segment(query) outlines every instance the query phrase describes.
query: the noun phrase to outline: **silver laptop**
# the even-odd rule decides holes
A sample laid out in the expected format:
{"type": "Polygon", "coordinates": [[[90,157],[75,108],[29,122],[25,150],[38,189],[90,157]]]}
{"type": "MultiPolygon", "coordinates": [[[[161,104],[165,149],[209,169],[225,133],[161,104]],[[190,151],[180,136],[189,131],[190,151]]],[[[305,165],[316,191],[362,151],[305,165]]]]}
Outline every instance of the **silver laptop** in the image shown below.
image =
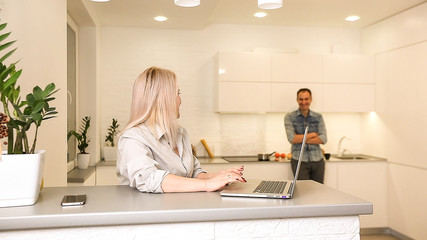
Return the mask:
{"type": "Polygon", "coordinates": [[[221,196],[238,197],[248,197],[269,198],[273,198],[288,199],[293,197],[293,195],[299,173],[304,150],[306,142],[306,138],[308,130],[308,125],[305,129],[303,140],[299,157],[296,171],[295,176],[293,180],[278,181],[260,180],[250,180],[246,183],[239,182],[235,182],[229,185],[223,190],[221,192],[221,196]]]}

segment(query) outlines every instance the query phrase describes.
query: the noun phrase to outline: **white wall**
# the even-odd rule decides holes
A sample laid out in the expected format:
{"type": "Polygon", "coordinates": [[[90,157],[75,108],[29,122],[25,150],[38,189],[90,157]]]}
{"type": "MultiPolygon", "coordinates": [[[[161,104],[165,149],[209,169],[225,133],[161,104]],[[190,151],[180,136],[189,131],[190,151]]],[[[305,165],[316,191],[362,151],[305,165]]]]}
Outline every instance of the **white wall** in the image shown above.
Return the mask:
{"type": "MultiPolygon", "coordinates": [[[[333,49],[340,49],[340,53],[360,54],[360,32],[356,30],[305,28],[301,27],[251,26],[246,25],[212,25],[204,29],[196,31],[105,27],[101,29],[100,70],[102,118],[101,131],[103,139],[112,118],[117,118],[122,127],[126,125],[129,115],[132,85],[136,77],[146,68],[154,65],[170,69],[176,72],[182,92],[182,99],[180,124],[189,131],[193,145],[196,145],[199,155],[206,155],[200,142],[201,137],[205,139],[216,155],[253,155],[257,153],[274,151],[289,152],[290,146],[285,136],[283,121],[284,114],[218,114],[214,112],[214,56],[219,51],[249,51],[256,49],[298,50],[305,53],[331,53],[333,49]]],[[[344,135],[353,139],[346,143],[354,153],[360,151],[360,114],[325,114],[330,142],[325,146],[327,150],[335,152],[339,138],[344,135]],[[342,123],[347,123],[344,128],[342,123]]]]}
{"type": "Polygon", "coordinates": [[[366,116],[363,121],[364,149],[371,152],[381,150],[389,160],[388,199],[389,227],[415,239],[424,239],[427,235],[425,224],[427,220],[427,208],[425,201],[427,194],[425,185],[427,177],[427,157],[425,153],[425,138],[427,130],[424,125],[427,120],[427,112],[425,107],[427,102],[426,92],[427,88],[427,2],[414,8],[362,30],[362,45],[364,52],[376,54],[377,82],[377,116],[366,116]]]}
{"type": "Polygon", "coordinates": [[[0,15],[1,21],[9,23],[7,29],[12,32],[10,40],[15,39],[19,41],[15,44],[19,48],[14,54],[12,60],[16,60],[21,59],[17,66],[24,70],[18,82],[21,86],[22,97],[36,85],[38,85],[43,88],[51,82],[55,83],[57,88],[62,89],[55,95],[56,99],[51,106],[56,106],[59,113],[57,118],[43,122],[39,130],[37,148],[46,150],[45,162],[44,181],[45,186],[66,186],[66,154],[67,150],[66,135],[66,123],[67,119],[66,114],[67,64],[66,53],[66,0],[50,0],[38,1],[16,0],[2,0],[0,3],[0,15]]]}

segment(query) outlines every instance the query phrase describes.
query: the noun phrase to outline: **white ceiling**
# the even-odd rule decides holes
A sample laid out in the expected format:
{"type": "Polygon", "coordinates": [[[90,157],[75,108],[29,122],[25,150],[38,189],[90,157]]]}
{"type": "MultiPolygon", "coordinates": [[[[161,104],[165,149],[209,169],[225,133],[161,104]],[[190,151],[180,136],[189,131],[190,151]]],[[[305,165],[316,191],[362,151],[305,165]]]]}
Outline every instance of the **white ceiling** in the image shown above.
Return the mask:
{"type": "Polygon", "coordinates": [[[285,0],[282,8],[274,10],[262,10],[257,7],[257,0],[202,0],[199,6],[192,8],[185,8],[174,5],[173,0],[114,0],[104,3],[91,2],[87,0],[68,0],[68,11],[71,17],[80,25],[94,25],[85,9],[85,5],[97,23],[103,26],[135,27],[177,29],[202,29],[211,24],[240,24],[294,26],[338,28],[363,28],[384,19],[420,4],[427,0],[285,0]],[[361,19],[355,22],[347,22],[343,19],[350,15],[359,15],[361,19]],[[253,17],[254,12],[265,11],[269,15],[261,19],[253,17]],[[168,17],[168,21],[162,22],[157,22],[152,19],[159,14],[168,17]]]}

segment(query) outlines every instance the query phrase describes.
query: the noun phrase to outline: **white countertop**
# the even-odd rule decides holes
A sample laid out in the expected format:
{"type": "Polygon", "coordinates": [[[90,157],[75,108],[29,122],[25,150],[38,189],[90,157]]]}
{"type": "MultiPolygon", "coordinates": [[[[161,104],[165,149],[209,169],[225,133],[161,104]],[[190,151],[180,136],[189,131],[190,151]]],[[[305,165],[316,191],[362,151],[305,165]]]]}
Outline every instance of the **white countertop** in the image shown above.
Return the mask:
{"type": "Polygon", "coordinates": [[[373,204],[337,190],[312,181],[298,181],[293,199],[286,200],[227,197],[221,197],[218,192],[178,193],[155,194],[141,193],[127,186],[66,187],[49,187],[42,190],[36,204],[32,206],[4,208],[0,208],[0,230],[31,229],[61,227],[67,227],[136,224],[182,222],[218,221],[231,220],[284,218],[332,216],[344,216],[373,214],[373,204]],[[60,202],[65,194],[87,194],[87,203],[80,207],[61,207],[60,202]]]}

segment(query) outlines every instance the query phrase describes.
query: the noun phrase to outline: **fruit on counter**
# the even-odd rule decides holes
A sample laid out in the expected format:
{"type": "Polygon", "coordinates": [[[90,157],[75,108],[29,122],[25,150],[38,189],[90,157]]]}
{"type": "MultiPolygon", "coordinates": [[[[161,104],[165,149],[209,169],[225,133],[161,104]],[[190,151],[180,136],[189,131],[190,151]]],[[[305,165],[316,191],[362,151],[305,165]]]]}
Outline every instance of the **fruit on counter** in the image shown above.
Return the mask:
{"type": "Polygon", "coordinates": [[[285,158],[286,156],[286,154],[285,153],[281,153],[281,158],[285,158]]]}
{"type": "Polygon", "coordinates": [[[280,153],[276,152],[275,155],[276,158],[279,158],[280,157],[280,153]]]}
{"type": "Polygon", "coordinates": [[[287,157],[289,160],[292,158],[292,154],[290,153],[289,154],[288,152],[287,157]]]}

